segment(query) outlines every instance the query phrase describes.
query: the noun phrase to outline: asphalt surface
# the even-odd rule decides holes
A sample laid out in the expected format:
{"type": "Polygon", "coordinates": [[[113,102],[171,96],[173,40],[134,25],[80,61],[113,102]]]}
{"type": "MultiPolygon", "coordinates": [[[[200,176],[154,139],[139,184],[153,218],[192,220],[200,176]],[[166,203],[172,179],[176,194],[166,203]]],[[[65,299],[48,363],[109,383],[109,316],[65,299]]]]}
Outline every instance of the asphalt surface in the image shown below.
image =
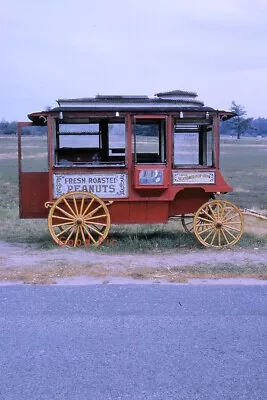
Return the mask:
{"type": "Polygon", "coordinates": [[[202,399],[265,400],[267,396],[267,286],[248,286],[118,285],[64,286],[4,286],[0,287],[0,400],[64,399],[71,400],[138,400],[149,399],[153,400],[202,399]]]}

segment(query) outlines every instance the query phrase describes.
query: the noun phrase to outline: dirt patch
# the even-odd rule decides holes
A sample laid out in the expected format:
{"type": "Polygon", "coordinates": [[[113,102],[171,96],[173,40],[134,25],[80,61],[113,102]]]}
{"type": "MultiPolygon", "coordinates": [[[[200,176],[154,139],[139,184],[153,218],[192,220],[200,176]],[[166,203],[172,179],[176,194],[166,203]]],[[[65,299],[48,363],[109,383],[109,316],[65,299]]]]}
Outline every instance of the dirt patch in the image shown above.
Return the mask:
{"type": "Polygon", "coordinates": [[[36,245],[0,242],[0,281],[20,281],[26,283],[57,283],[58,279],[82,276],[107,280],[116,277],[129,278],[137,280],[152,279],[165,280],[169,282],[186,282],[192,278],[200,278],[204,279],[215,278],[238,278],[267,279],[267,249],[235,249],[213,250],[204,248],[199,250],[180,250],[169,252],[162,252],[150,254],[107,254],[79,249],[57,248],[49,250],[40,250],[36,245]]]}

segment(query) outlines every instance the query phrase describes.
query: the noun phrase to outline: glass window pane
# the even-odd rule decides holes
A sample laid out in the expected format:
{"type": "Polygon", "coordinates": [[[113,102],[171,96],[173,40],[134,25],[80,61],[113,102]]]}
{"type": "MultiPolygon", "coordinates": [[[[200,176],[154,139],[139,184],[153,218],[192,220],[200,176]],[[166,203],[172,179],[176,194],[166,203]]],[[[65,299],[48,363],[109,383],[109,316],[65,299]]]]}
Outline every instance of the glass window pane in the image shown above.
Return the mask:
{"type": "Polygon", "coordinates": [[[59,138],[59,148],[98,148],[99,146],[99,135],[82,135],[74,134],[72,135],[69,134],[65,135],[60,135],[59,138]]]}
{"type": "Polygon", "coordinates": [[[136,152],[139,153],[153,153],[159,155],[159,125],[157,124],[136,124],[135,128],[136,140],[136,152]]]}
{"type": "Polygon", "coordinates": [[[179,132],[174,134],[174,165],[195,165],[199,164],[199,132],[179,132]]]}
{"type": "Polygon", "coordinates": [[[132,150],[134,154],[134,158],[136,163],[151,164],[164,163],[166,162],[165,141],[165,120],[161,119],[152,119],[150,120],[137,120],[133,127],[134,132],[132,144],[132,150]]]}
{"type": "Polygon", "coordinates": [[[125,151],[125,124],[123,123],[117,123],[115,124],[111,123],[108,125],[109,143],[109,148],[110,150],[115,149],[124,149],[125,151]]]}
{"type": "Polygon", "coordinates": [[[73,123],[71,124],[65,124],[61,123],[60,125],[59,123],[59,133],[74,133],[72,134],[79,133],[98,134],[99,132],[99,124],[88,124],[90,123],[82,124],[73,123]]]}

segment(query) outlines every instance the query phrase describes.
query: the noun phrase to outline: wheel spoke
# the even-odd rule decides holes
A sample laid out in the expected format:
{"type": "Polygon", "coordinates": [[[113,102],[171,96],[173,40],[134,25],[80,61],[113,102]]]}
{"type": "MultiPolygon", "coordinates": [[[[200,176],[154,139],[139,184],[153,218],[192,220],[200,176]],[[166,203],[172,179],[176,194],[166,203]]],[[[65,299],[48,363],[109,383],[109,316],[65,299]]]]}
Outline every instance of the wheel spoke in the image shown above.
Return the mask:
{"type": "Polygon", "coordinates": [[[80,214],[78,213],[78,209],[76,199],[74,194],[73,196],[72,196],[75,209],[76,213],[76,215],[80,214]]]}
{"type": "Polygon", "coordinates": [[[53,215],[52,218],[56,219],[65,220],[69,221],[73,223],[74,221],[74,219],[72,218],[62,217],[55,215],[53,215]]]}
{"type": "Polygon", "coordinates": [[[194,228],[194,216],[192,215],[182,215],[181,218],[182,225],[185,231],[189,233],[193,233],[192,232],[194,228]]]}
{"type": "Polygon", "coordinates": [[[208,207],[210,210],[214,220],[216,220],[216,216],[213,209],[212,209],[211,205],[208,205],[208,207]]]}
{"type": "Polygon", "coordinates": [[[76,232],[74,243],[74,247],[78,246],[77,245],[77,242],[78,240],[80,227],[78,225],[76,232]]]}
{"type": "Polygon", "coordinates": [[[89,217],[93,216],[96,212],[102,208],[103,208],[102,204],[100,204],[100,205],[90,212],[89,214],[85,215],[84,216],[85,220],[86,219],[89,217]]]}
{"type": "Polygon", "coordinates": [[[107,226],[107,224],[105,223],[93,222],[94,225],[99,225],[103,227],[103,226],[107,226]]]}
{"type": "Polygon", "coordinates": [[[214,230],[216,231],[214,233],[210,244],[213,245],[215,238],[217,234],[218,230],[214,230]]]}
{"type": "Polygon", "coordinates": [[[58,206],[54,207],[59,210],[65,215],[72,219],[73,221],[73,215],[70,214],[66,211],[60,207],[58,206]]]}
{"type": "Polygon", "coordinates": [[[67,198],[62,199],[64,200],[64,202],[69,209],[70,211],[73,215],[74,218],[76,216],[73,210],[70,205],[66,199],[67,198]]]}
{"type": "Polygon", "coordinates": [[[197,220],[199,220],[211,223],[213,222],[213,220],[204,218],[200,216],[199,217],[198,215],[197,220]]]}
{"type": "Polygon", "coordinates": [[[223,221],[225,223],[229,222],[230,221],[234,218],[240,217],[239,216],[238,214],[234,214],[233,216],[223,221]]]}
{"type": "Polygon", "coordinates": [[[84,203],[84,196],[82,196],[81,204],[80,209],[80,214],[82,214],[84,203]]]}
{"type": "MultiPolygon", "coordinates": [[[[209,237],[210,237],[213,232],[215,228],[213,229],[212,229],[208,235],[203,239],[204,241],[205,243],[209,237]]],[[[202,232],[201,231],[201,233],[202,233],[202,232]]]]}
{"type": "Polygon", "coordinates": [[[226,219],[233,211],[232,207],[231,209],[227,211],[228,212],[224,215],[224,219],[223,221],[224,223],[226,219]]]}
{"type": "Polygon", "coordinates": [[[84,245],[86,244],[86,241],[83,229],[83,227],[80,227],[80,229],[83,241],[84,245]]]}
{"type": "Polygon", "coordinates": [[[226,240],[227,245],[229,245],[229,242],[225,234],[223,228],[221,231],[223,236],[224,236],[225,242],[226,240]]]}
{"type": "Polygon", "coordinates": [[[206,214],[209,218],[210,220],[215,221],[215,219],[204,209],[201,211],[205,213],[203,214],[206,214]]]}
{"type": "Polygon", "coordinates": [[[73,225],[73,223],[71,222],[64,222],[66,223],[54,224],[52,226],[53,228],[58,227],[64,226],[67,225],[73,225]]]}
{"type": "Polygon", "coordinates": [[[199,226],[203,227],[206,226],[214,226],[214,223],[213,222],[207,223],[201,223],[203,222],[199,223],[199,226]]]}
{"type": "Polygon", "coordinates": [[[94,198],[92,198],[90,202],[87,206],[85,210],[82,215],[84,217],[86,213],[89,209],[94,201],[94,198]]]}
{"type": "Polygon", "coordinates": [[[220,248],[221,244],[221,231],[219,228],[218,233],[218,245],[220,248]]]}
{"type": "Polygon", "coordinates": [[[228,225],[223,224],[224,229],[225,227],[234,231],[239,232],[240,232],[240,229],[238,229],[234,227],[232,227],[228,225]]]}
{"type": "Polygon", "coordinates": [[[99,236],[103,236],[102,232],[100,232],[97,228],[90,224],[89,226],[87,223],[87,227],[89,227],[92,231],[96,232],[99,236]]]}
{"type": "Polygon", "coordinates": [[[225,213],[225,206],[224,202],[222,205],[220,202],[217,202],[217,215],[218,219],[222,220],[221,219],[223,218],[223,214],[225,213]]]}
{"type": "Polygon", "coordinates": [[[84,226],[84,230],[85,230],[87,234],[93,242],[95,245],[96,243],[96,241],[91,234],[87,228],[87,226],[84,226]]]}
{"type": "Polygon", "coordinates": [[[106,217],[106,214],[101,214],[103,215],[100,215],[92,217],[87,218],[83,219],[87,222],[88,221],[94,220],[100,218],[106,217]]]}
{"type": "Polygon", "coordinates": [[[57,235],[56,233],[56,237],[58,237],[65,233],[66,232],[67,232],[74,227],[73,226],[73,225],[69,226],[67,228],[62,231],[60,231],[57,235]]]}
{"type": "MultiPolygon", "coordinates": [[[[211,230],[212,228],[212,231],[215,229],[213,223],[212,225],[211,223],[210,228],[207,228],[203,230],[197,232],[200,234],[206,233],[207,232],[211,230]]],[[[202,226],[203,225],[199,226],[202,227],[202,226]]]]}
{"type": "Polygon", "coordinates": [[[227,232],[233,239],[236,239],[236,235],[235,237],[230,231],[229,233],[229,230],[224,227],[223,226],[223,230],[227,232]]]}
{"type": "Polygon", "coordinates": [[[68,242],[71,237],[73,233],[73,228],[65,241],[65,245],[68,245],[68,242]]]}

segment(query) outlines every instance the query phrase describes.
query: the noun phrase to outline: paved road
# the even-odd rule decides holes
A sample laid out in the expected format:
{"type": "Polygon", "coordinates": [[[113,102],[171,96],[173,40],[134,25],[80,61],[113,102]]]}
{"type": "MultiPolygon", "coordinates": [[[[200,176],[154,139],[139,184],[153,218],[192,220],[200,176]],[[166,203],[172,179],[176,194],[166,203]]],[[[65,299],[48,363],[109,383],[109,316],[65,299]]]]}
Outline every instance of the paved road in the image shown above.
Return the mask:
{"type": "Polygon", "coordinates": [[[222,286],[96,285],[76,287],[38,287],[12,286],[0,287],[0,400],[64,399],[71,400],[132,400],[223,399],[266,400],[267,393],[267,286],[222,286]]]}

